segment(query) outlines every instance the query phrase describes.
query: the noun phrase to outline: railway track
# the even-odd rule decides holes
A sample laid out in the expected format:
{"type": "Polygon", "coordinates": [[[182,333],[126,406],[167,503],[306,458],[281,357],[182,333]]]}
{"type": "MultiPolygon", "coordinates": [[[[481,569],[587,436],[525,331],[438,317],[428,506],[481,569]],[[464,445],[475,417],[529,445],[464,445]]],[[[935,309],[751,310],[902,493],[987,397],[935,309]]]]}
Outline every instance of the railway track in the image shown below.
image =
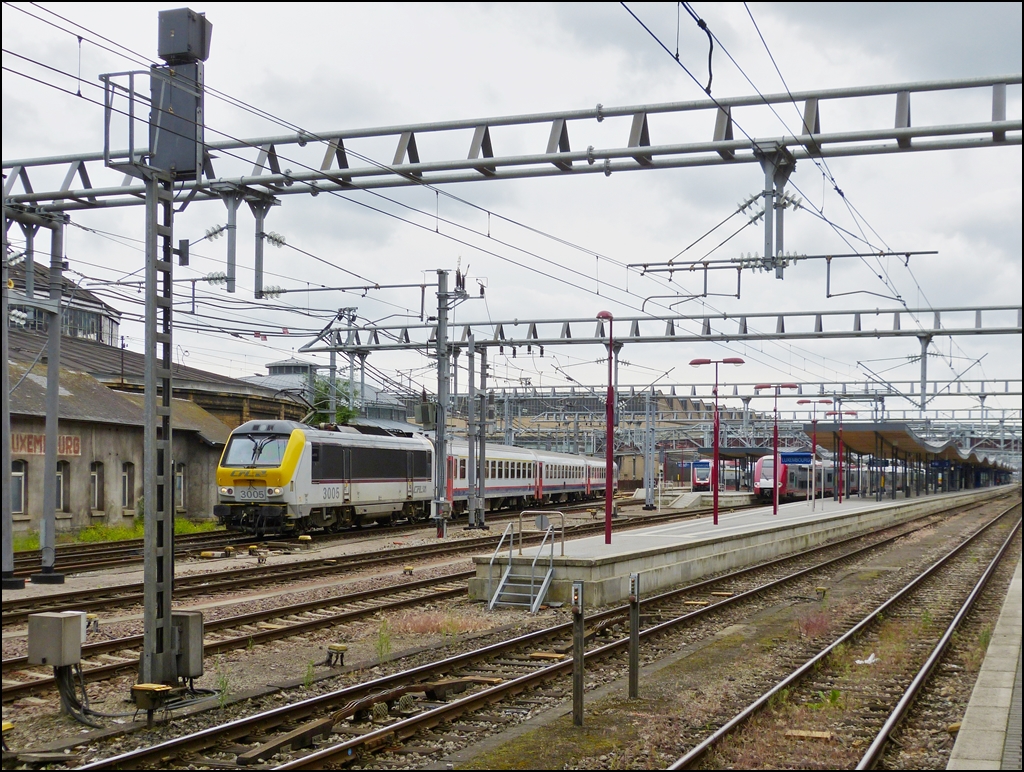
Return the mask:
{"type": "Polygon", "coordinates": [[[671,765],[668,769],[705,768],[741,768],[750,763],[749,750],[756,741],[758,764],[767,768],[819,766],[822,752],[827,752],[830,766],[873,769],[883,757],[890,738],[936,670],[947,647],[1020,532],[1019,503],[989,522],[848,628],[843,634],[824,645],[671,765]],[[1011,516],[1017,519],[1008,536],[1000,537],[992,527],[1011,516]],[[841,726],[845,743],[832,743],[841,726]],[[780,725],[786,726],[784,742],[770,740],[781,736],[780,725]],[[885,651],[882,657],[875,660],[874,651],[885,651]]]}
{"type": "MultiPolygon", "coordinates": [[[[339,595],[210,621],[204,625],[204,656],[208,657],[341,624],[407,606],[432,603],[465,594],[467,581],[475,572],[467,571],[441,577],[408,582],[362,592],[339,595]]],[[[144,636],[134,635],[111,640],[85,644],[82,648],[82,675],[90,682],[138,667],[138,657],[144,636]]],[[[26,655],[2,660],[4,701],[52,689],[55,684],[53,676],[43,667],[29,666],[26,655]]]]}
{"type": "MultiPolygon", "coordinates": [[[[438,758],[441,743],[431,730],[444,722],[446,738],[458,734],[471,743],[473,736],[516,713],[529,713],[547,699],[557,701],[568,690],[567,676],[571,671],[571,623],[564,623],[519,637],[250,716],[85,766],[89,769],[130,768],[141,765],[170,766],[180,764],[219,767],[257,763],[285,752],[291,759],[278,768],[313,768],[358,760],[362,755],[386,748],[401,755],[383,763],[415,764],[438,758]],[[319,736],[329,745],[306,755],[300,755],[319,736]],[[517,696],[546,684],[554,684],[554,691],[517,696]],[[429,749],[421,759],[412,748],[429,749]],[[466,695],[449,702],[453,693],[466,695]]],[[[651,642],[699,623],[719,626],[730,617],[750,613],[750,605],[796,583],[814,581],[814,575],[870,554],[934,521],[934,517],[887,531],[887,536],[864,535],[758,565],[643,600],[641,617],[658,623],[641,632],[641,640],[651,642]],[[768,572],[769,580],[757,578],[768,572]]],[[[599,634],[620,632],[629,609],[620,607],[588,616],[588,662],[610,661],[608,679],[616,677],[625,658],[628,637],[606,643],[597,641],[599,634]]]]}
{"type": "MultiPolygon", "coordinates": [[[[298,562],[263,565],[176,577],[174,595],[176,599],[215,594],[252,586],[255,581],[262,586],[271,583],[287,582],[391,564],[460,554],[468,552],[487,552],[497,545],[501,535],[496,533],[484,536],[388,549],[377,553],[361,553],[331,558],[314,558],[298,562]]],[[[140,582],[112,587],[58,593],[36,598],[5,598],[2,605],[3,628],[25,624],[29,614],[67,610],[94,611],[114,607],[121,609],[142,602],[144,585],[140,582]]],[[[684,513],[666,513],[619,520],[616,527],[622,529],[651,526],[663,522],[705,515],[708,509],[684,513]]],[[[603,532],[603,522],[581,524],[566,528],[566,537],[579,538],[603,532]]],[[[540,534],[524,536],[523,543],[530,544],[542,538],[540,534]]]]}
{"type": "MultiPolygon", "coordinates": [[[[118,567],[143,562],[143,538],[90,543],[58,544],[55,549],[55,570],[67,574],[118,567]]],[[[184,558],[203,551],[222,549],[227,546],[266,544],[268,539],[218,529],[214,531],[194,534],[175,535],[175,554],[184,558]]],[[[422,523],[355,527],[341,531],[312,533],[313,541],[338,541],[385,533],[391,536],[420,532],[431,527],[422,523]]],[[[15,552],[14,572],[16,576],[28,576],[38,571],[41,565],[41,554],[39,550],[25,550],[15,552]]],[[[489,513],[488,520],[496,524],[515,519],[518,515],[505,512],[489,513]]],[[[298,543],[285,537],[272,539],[276,543],[298,543]]],[[[556,510],[560,505],[546,505],[537,509],[556,510]]],[[[453,521],[452,527],[459,527],[458,521],[453,521]]]]}
{"type": "MultiPolygon", "coordinates": [[[[114,542],[99,542],[91,544],[58,545],[56,549],[54,569],[66,574],[119,567],[143,561],[143,540],[140,538],[114,542]]],[[[175,555],[182,557],[196,554],[204,550],[222,548],[230,545],[251,544],[253,539],[221,530],[213,532],[175,536],[175,555]]],[[[39,550],[15,552],[14,570],[15,576],[28,576],[40,570],[41,555],[39,550]]]]}

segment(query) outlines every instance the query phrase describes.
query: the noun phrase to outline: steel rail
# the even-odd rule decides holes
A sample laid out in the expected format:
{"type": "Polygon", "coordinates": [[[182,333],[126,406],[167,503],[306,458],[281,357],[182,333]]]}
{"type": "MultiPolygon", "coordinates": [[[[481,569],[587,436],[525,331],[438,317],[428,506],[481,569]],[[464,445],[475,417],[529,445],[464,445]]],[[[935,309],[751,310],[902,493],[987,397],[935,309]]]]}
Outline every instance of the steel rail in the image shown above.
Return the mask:
{"type": "MultiPolygon", "coordinates": [[[[55,560],[54,568],[66,574],[120,567],[128,563],[143,562],[142,547],[138,546],[127,546],[121,549],[112,548],[103,550],[97,550],[85,555],[58,555],[55,560]]],[[[184,556],[216,546],[229,546],[250,543],[254,540],[238,536],[227,536],[216,539],[197,540],[180,545],[175,542],[175,556],[184,556]]],[[[20,557],[16,559],[14,576],[26,576],[36,572],[39,565],[39,558],[20,557]]]]}
{"type": "MultiPolygon", "coordinates": [[[[423,595],[386,602],[377,603],[372,606],[345,610],[315,619],[291,622],[279,629],[260,630],[213,642],[204,642],[204,657],[285,638],[405,606],[449,598],[465,593],[466,586],[439,590],[423,595]]],[[[204,624],[204,634],[254,624],[263,621],[320,610],[330,606],[363,602],[374,598],[407,592],[433,585],[440,585],[467,579],[476,573],[472,570],[433,579],[427,579],[343,596],[339,596],[225,618],[204,624]]],[[[143,643],[143,635],[132,635],[113,640],[84,645],[82,649],[82,658],[137,648],[143,643]]],[[[48,689],[56,683],[52,675],[3,686],[3,701],[48,689]]],[[[83,670],[83,677],[107,676],[138,666],[137,660],[95,666],[83,670]]],[[[3,672],[8,673],[28,666],[27,655],[3,660],[3,672]]]]}
{"type": "MultiPolygon", "coordinates": [[[[388,738],[403,739],[423,728],[428,728],[460,714],[519,692],[535,683],[542,682],[571,671],[574,663],[570,659],[538,670],[502,684],[482,690],[458,701],[447,704],[381,729],[340,743],[275,767],[280,770],[320,768],[323,762],[341,754],[347,754],[359,747],[375,747],[388,738]]],[[[838,561],[860,554],[900,537],[893,537],[818,565],[794,573],[779,580],[752,589],[647,629],[640,632],[640,640],[648,639],[688,621],[742,600],[838,561]]],[[[626,637],[585,653],[584,660],[595,660],[605,657],[627,646],[630,638],[626,637]]],[[[983,531],[1001,518],[1002,514],[978,531],[983,531]]],[[[605,615],[596,615],[586,621],[592,623],[605,615]]],[[[672,592],[650,599],[651,601],[678,593],[672,592]]],[[[627,607],[621,607],[615,611],[621,612],[627,607]]]]}
{"type": "MultiPolygon", "coordinates": [[[[414,559],[456,554],[466,551],[493,549],[499,536],[486,536],[443,543],[396,548],[376,553],[360,553],[332,558],[319,558],[275,566],[249,567],[180,577],[175,580],[175,597],[216,593],[249,584],[253,579],[268,582],[281,582],[414,559]]],[[[30,613],[70,610],[92,610],[106,607],[113,603],[123,604],[140,601],[144,583],[139,582],[108,589],[75,591],[36,598],[4,601],[2,616],[4,626],[23,623],[30,613]],[[103,598],[95,598],[102,592],[103,598]]],[[[620,523],[618,527],[622,529],[640,528],[675,519],[699,516],[703,511],[685,512],[676,511],[647,516],[620,523]]],[[[569,536],[582,537],[603,531],[603,523],[583,523],[566,529],[569,536]]],[[[530,544],[541,539],[543,534],[524,536],[524,543],[530,544]]]]}
{"type": "MultiPolygon", "coordinates": [[[[309,715],[318,710],[399,685],[406,681],[418,679],[490,658],[499,653],[570,632],[573,623],[567,622],[478,649],[340,690],[230,722],[219,727],[212,727],[193,734],[173,739],[152,747],[133,751],[86,765],[83,769],[115,768],[122,764],[135,765],[153,760],[165,760],[178,754],[207,747],[223,740],[236,739],[252,732],[257,728],[266,728],[309,715]]],[[[860,534],[739,570],[641,600],[641,608],[686,595],[723,582],[861,539],[871,534],[860,534]]],[[[888,544],[907,535],[913,528],[895,535],[745,592],[741,597],[748,597],[822,568],[888,544]]],[[[741,596],[737,595],[696,610],[641,632],[641,638],[657,635],[670,627],[702,616],[737,601],[741,596]]],[[[621,606],[586,617],[588,625],[628,615],[628,606],[621,606]]],[[[591,652],[609,652],[628,645],[628,637],[591,652]]],[[[550,666],[541,671],[557,675],[559,668],[572,668],[570,662],[550,666]]],[[[910,521],[924,520],[940,513],[932,513],[910,521]]]]}
{"type": "Polygon", "coordinates": [[[948,646],[957,630],[973,607],[1008,550],[1014,538],[1021,528],[1021,521],[1019,520],[958,611],[927,659],[913,679],[902,697],[856,766],[857,770],[874,769],[881,757],[892,734],[906,716],[917,697],[928,681],[935,668],[943,657],[948,646]]]}
{"type": "MultiPolygon", "coordinates": [[[[711,748],[768,704],[775,695],[796,683],[820,664],[839,646],[855,639],[891,607],[913,592],[923,582],[930,577],[983,534],[1019,506],[1019,501],[980,528],[966,540],[938,560],[823,650],[807,661],[738,713],[715,732],[670,765],[668,770],[678,770],[688,768],[700,759],[711,748]]],[[[1019,520],[1014,533],[1020,526],[1019,520]]]]}

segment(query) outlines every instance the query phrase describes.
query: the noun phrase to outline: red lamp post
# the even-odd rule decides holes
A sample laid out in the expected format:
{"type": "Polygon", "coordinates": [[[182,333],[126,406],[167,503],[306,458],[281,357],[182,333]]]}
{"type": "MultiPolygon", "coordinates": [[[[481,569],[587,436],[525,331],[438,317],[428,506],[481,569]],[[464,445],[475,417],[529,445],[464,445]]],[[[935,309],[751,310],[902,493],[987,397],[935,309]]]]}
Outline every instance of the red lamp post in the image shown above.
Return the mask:
{"type": "Polygon", "coordinates": [[[712,481],[713,501],[713,524],[718,525],[719,501],[720,423],[718,403],[718,364],[725,364],[743,365],[746,361],[738,357],[731,357],[720,360],[714,360],[702,358],[691,360],[689,364],[693,366],[698,366],[711,364],[715,365],[715,383],[713,392],[714,400],[713,431],[714,442],[713,453],[712,481]]]}
{"type": "Polygon", "coordinates": [[[605,491],[605,544],[611,544],[612,528],[613,496],[612,483],[613,479],[614,399],[613,362],[614,358],[613,317],[609,311],[602,311],[597,315],[598,319],[608,322],[608,348],[609,354],[608,363],[608,380],[606,414],[606,468],[605,491]]]}
{"type": "Polygon", "coordinates": [[[795,390],[799,388],[797,384],[789,383],[784,384],[759,384],[754,386],[755,392],[766,389],[774,389],[774,421],[773,444],[773,516],[778,515],[779,469],[778,434],[778,410],[777,405],[778,399],[781,389],[790,389],[795,390]]]}
{"type": "Polygon", "coordinates": [[[843,436],[842,419],[843,415],[847,415],[855,417],[858,415],[857,411],[849,410],[845,411],[839,410],[834,411],[828,411],[827,416],[838,416],[839,420],[838,439],[839,443],[838,456],[838,502],[842,504],[843,498],[844,485],[843,472],[843,436]]]}
{"type": "Polygon", "coordinates": [[[811,487],[812,511],[816,508],[816,468],[815,466],[817,453],[816,414],[816,404],[833,404],[833,399],[824,399],[814,400],[804,399],[797,401],[797,404],[812,404],[813,408],[812,427],[812,454],[811,473],[812,483],[811,487]]]}

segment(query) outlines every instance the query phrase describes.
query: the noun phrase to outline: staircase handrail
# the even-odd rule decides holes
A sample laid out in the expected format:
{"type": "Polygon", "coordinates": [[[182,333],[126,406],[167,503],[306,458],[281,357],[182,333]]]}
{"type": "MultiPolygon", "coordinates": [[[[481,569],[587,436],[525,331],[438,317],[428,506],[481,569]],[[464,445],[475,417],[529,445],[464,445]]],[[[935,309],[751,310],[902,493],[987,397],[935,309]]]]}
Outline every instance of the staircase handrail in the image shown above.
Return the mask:
{"type": "MultiPolygon", "coordinates": [[[[515,537],[515,522],[510,522],[506,527],[493,554],[489,563],[488,573],[487,594],[488,598],[491,598],[492,575],[493,565],[498,556],[507,537],[512,536],[509,540],[509,568],[511,570],[515,537]]],[[[521,517],[520,519],[520,529],[521,527],[521,517]]]]}

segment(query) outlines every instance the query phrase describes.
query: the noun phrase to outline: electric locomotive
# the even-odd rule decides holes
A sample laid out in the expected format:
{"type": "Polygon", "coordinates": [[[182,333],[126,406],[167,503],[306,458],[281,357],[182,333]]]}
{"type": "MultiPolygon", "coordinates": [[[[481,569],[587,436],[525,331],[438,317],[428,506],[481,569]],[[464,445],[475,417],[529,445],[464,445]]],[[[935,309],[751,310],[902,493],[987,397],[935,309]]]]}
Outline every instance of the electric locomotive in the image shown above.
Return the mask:
{"type": "Polygon", "coordinates": [[[291,420],[249,421],[232,432],[217,469],[218,501],[213,512],[229,530],[240,530],[261,535],[291,532],[313,528],[332,530],[400,517],[411,520],[424,519],[429,515],[433,474],[433,444],[423,436],[403,437],[364,433],[347,426],[318,429],[291,420]]]}
{"type": "MultiPolygon", "coordinates": [[[[213,513],[229,530],[242,531],[260,536],[294,533],[315,529],[333,530],[401,519],[411,522],[426,520],[431,514],[435,457],[433,441],[421,434],[398,436],[365,427],[331,426],[318,429],[298,422],[281,420],[249,421],[232,432],[217,468],[218,501],[213,513]]],[[[605,488],[605,463],[593,458],[500,445],[486,445],[484,468],[487,509],[582,500],[603,495],[605,488]]],[[[457,439],[449,445],[446,497],[455,516],[466,510],[468,487],[468,445],[457,439]]],[[[617,471],[610,484],[617,488],[617,471]]]]}

